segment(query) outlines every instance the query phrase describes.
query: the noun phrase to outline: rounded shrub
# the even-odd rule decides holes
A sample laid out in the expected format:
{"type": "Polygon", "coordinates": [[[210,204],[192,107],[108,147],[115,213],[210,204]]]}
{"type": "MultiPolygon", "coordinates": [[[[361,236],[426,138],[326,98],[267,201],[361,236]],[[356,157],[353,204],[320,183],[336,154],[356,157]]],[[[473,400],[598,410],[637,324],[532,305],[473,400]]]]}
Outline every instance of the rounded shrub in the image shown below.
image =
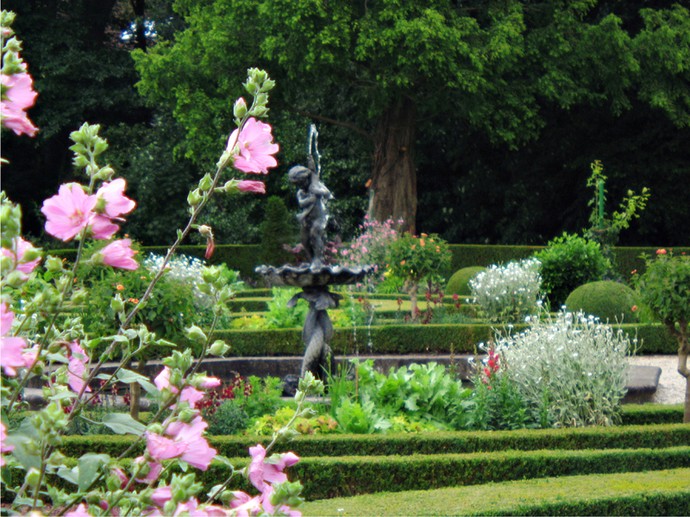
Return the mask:
{"type": "Polygon", "coordinates": [[[245,430],[249,423],[249,417],[238,401],[233,399],[228,399],[223,402],[209,419],[208,435],[227,435],[236,434],[245,430]]]}
{"type": "Polygon", "coordinates": [[[603,279],[604,274],[611,268],[610,262],[604,257],[599,243],[591,241],[577,235],[565,233],[563,235],[550,241],[545,249],[534,255],[541,263],[542,287],[547,295],[553,309],[557,309],[564,303],[568,295],[577,287],[587,283],[603,279]]]}
{"type": "Polygon", "coordinates": [[[586,314],[596,316],[603,322],[620,322],[629,323],[638,321],[639,304],[635,291],[622,283],[608,280],[587,283],[576,288],[567,298],[565,304],[568,311],[575,312],[581,311],[586,314]]]}
{"type": "Polygon", "coordinates": [[[481,266],[470,266],[459,269],[451,276],[446,287],[446,294],[456,294],[462,296],[471,296],[471,289],[468,282],[478,274],[486,270],[486,268],[481,266]]]}

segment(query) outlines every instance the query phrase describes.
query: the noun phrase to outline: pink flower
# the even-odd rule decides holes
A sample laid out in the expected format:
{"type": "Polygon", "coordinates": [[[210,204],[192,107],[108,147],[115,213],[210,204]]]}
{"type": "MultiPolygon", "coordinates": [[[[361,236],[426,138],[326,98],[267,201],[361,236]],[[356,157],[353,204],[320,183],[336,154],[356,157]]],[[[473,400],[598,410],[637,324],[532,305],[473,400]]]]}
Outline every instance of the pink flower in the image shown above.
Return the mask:
{"type": "Polygon", "coordinates": [[[221,385],[221,380],[216,377],[212,377],[204,376],[199,383],[199,387],[206,389],[210,389],[218,387],[221,385]]]}
{"type": "Polygon", "coordinates": [[[265,184],[261,181],[245,180],[241,180],[237,183],[237,187],[241,192],[266,194],[265,184]]]}
{"type": "Polygon", "coordinates": [[[291,452],[279,455],[273,455],[269,461],[265,461],[266,450],[260,443],[255,446],[248,449],[252,460],[248,468],[248,476],[251,482],[259,491],[263,492],[266,488],[266,483],[281,483],[287,481],[287,476],[283,471],[284,468],[291,466],[299,461],[299,457],[291,452]]]}
{"type": "Polygon", "coordinates": [[[161,486],[163,487],[156,488],[151,495],[151,499],[154,504],[162,508],[172,497],[171,486],[161,486]]]}
{"type": "Polygon", "coordinates": [[[87,363],[89,362],[89,357],[76,340],[69,345],[70,351],[68,366],[68,375],[69,373],[68,383],[70,387],[74,392],[79,393],[83,391],[90,392],[91,388],[86,386],[85,379],[88,375],[87,363]]]}
{"type": "MultiPolygon", "coordinates": [[[[0,453],[10,452],[15,448],[10,445],[5,445],[5,441],[7,437],[5,425],[0,422],[0,453]]],[[[4,458],[0,454],[0,466],[4,466],[5,464],[4,458]]]]}
{"type": "MultiPolygon", "coordinates": [[[[160,475],[162,471],[162,465],[158,462],[148,462],[146,469],[146,473],[143,478],[135,478],[136,482],[144,483],[148,484],[154,482],[160,475]]],[[[139,465],[145,461],[144,456],[140,456],[134,459],[134,464],[139,465]]]]}
{"type": "Polygon", "coordinates": [[[82,186],[76,183],[62,184],[57,195],[45,200],[41,210],[47,219],[45,228],[49,234],[64,241],[68,241],[75,237],[90,224],[94,215],[92,211],[97,201],[96,197],[87,195],[82,186]]]}
{"type": "Polygon", "coordinates": [[[27,345],[24,338],[7,336],[11,330],[12,323],[14,319],[14,313],[11,311],[6,303],[1,303],[0,308],[0,364],[8,376],[16,376],[16,369],[29,366],[33,363],[27,363],[27,358],[24,354],[27,345]]]}
{"type": "Polygon", "coordinates": [[[113,237],[114,234],[119,230],[119,226],[111,221],[108,217],[98,214],[93,214],[91,219],[89,228],[94,239],[101,240],[107,240],[113,237]]]}
{"type": "Polygon", "coordinates": [[[110,182],[103,183],[96,193],[97,197],[105,201],[105,206],[103,211],[109,218],[117,218],[130,212],[136,207],[136,202],[124,196],[124,191],[126,187],[126,181],[122,178],[118,178],[110,182]]]}
{"type": "Polygon", "coordinates": [[[154,379],[154,384],[159,390],[168,389],[174,393],[178,393],[178,389],[170,384],[170,375],[171,371],[169,367],[165,366],[161,372],[154,379]]]}
{"type": "Polygon", "coordinates": [[[109,266],[116,268],[128,270],[136,270],[139,266],[138,262],[133,258],[137,251],[131,248],[131,239],[120,239],[109,244],[98,253],[102,256],[103,263],[109,266]]]}
{"type": "Polygon", "coordinates": [[[257,496],[252,498],[244,492],[240,491],[233,491],[232,494],[234,499],[230,501],[230,507],[235,510],[237,517],[247,517],[251,515],[258,515],[262,508],[261,498],[257,496]]]}
{"type": "Polygon", "coordinates": [[[667,254],[667,250],[665,249],[658,249],[656,252],[657,255],[665,255],[667,254]]]}
{"type": "Polygon", "coordinates": [[[201,470],[206,470],[217,453],[215,449],[211,448],[202,434],[207,425],[199,415],[191,423],[173,422],[167,427],[165,433],[168,437],[149,432],[146,433],[147,445],[147,450],[150,456],[158,462],[167,459],[178,458],[201,470]]]}
{"type": "Polygon", "coordinates": [[[33,81],[31,77],[27,72],[11,75],[1,74],[1,84],[6,88],[5,95],[7,98],[0,101],[0,110],[2,121],[2,125],[15,132],[16,135],[26,134],[33,137],[39,129],[29,120],[25,110],[33,105],[37,94],[33,89],[33,81]]]}
{"type": "Polygon", "coordinates": [[[26,261],[24,258],[27,251],[35,249],[32,244],[21,237],[16,237],[13,241],[13,249],[2,248],[2,255],[11,258],[15,265],[16,270],[27,275],[31,273],[36,268],[40,261],[40,257],[30,261],[26,261]]]}
{"type": "Polygon", "coordinates": [[[179,503],[173,514],[173,517],[180,517],[183,515],[198,517],[227,517],[228,513],[220,507],[211,505],[200,507],[196,498],[192,497],[187,501],[183,503],[179,503]]]}
{"type": "Polygon", "coordinates": [[[197,403],[202,400],[205,394],[193,387],[189,386],[183,388],[182,392],[180,396],[180,401],[189,403],[190,407],[195,408],[197,407],[197,403]]]}
{"type": "Polygon", "coordinates": [[[75,509],[70,511],[65,514],[65,517],[90,517],[90,515],[87,510],[87,506],[83,503],[82,503],[75,509]]]}
{"type": "Polygon", "coordinates": [[[272,155],[278,152],[279,148],[277,144],[272,143],[271,125],[260,122],[253,118],[249,118],[238,137],[238,128],[230,135],[227,147],[231,152],[236,145],[238,152],[234,161],[234,167],[246,173],[259,173],[268,174],[268,168],[277,166],[277,162],[272,155]]]}

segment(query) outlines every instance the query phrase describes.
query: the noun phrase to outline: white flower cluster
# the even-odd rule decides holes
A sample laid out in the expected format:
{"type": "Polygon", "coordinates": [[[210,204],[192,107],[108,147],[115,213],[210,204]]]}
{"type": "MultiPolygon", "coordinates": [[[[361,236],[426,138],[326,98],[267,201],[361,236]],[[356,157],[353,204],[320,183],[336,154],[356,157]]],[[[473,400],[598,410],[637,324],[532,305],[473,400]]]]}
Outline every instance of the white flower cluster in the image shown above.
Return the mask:
{"type": "Polygon", "coordinates": [[[541,264],[537,259],[531,258],[515,262],[510,262],[505,265],[492,265],[469,281],[470,286],[475,302],[479,304],[489,320],[495,322],[516,322],[523,321],[525,317],[536,312],[540,301],[542,280],[539,272],[541,264]]]}
{"type": "MultiPolygon", "coordinates": [[[[213,303],[213,299],[199,289],[199,285],[202,281],[202,270],[205,266],[204,260],[194,257],[181,254],[179,255],[174,255],[169,261],[166,268],[166,277],[170,280],[179,282],[183,284],[192,286],[194,299],[194,303],[197,308],[207,308],[213,303]]],[[[150,271],[155,272],[159,270],[163,262],[164,258],[162,255],[150,254],[143,260],[143,265],[150,271]]]]}
{"type": "Polygon", "coordinates": [[[631,340],[620,330],[616,331],[609,325],[600,323],[596,317],[562,311],[554,318],[535,318],[531,328],[519,334],[499,339],[497,345],[506,366],[505,372],[531,407],[538,408],[544,424],[560,427],[567,426],[611,425],[615,420],[622,399],[626,392],[627,370],[626,356],[637,344],[637,339],[631,340]]]}

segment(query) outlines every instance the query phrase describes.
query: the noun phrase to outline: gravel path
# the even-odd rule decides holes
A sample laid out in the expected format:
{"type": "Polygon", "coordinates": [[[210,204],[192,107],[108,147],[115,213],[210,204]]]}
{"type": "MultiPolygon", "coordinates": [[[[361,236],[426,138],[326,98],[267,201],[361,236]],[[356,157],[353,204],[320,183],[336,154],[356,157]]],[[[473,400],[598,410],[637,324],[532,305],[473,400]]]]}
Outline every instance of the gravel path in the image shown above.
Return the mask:
{"type": "Polygon", "coordinates": [[[686,382],[685,378],[680,375],[677,370],[678,358],[674,355],[653,355],[649,356],[640,356],[630,357],[628,360],[630,364],[645,366],[656,366],[662,369],[657,390],[651,398],[650,402],[666,404],[678,404],[684,402],[686,382]]]}

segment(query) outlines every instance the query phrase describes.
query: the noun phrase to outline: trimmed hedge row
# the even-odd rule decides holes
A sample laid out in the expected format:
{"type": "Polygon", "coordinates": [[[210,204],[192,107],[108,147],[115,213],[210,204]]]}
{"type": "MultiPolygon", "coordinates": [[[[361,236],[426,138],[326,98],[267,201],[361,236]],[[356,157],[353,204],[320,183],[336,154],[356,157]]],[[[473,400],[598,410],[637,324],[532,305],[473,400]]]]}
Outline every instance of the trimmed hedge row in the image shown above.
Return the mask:
{"type": "MultiPolygon", "coordinates": [[[[420,325],[406,324],[375,326],[367,328],[367,341],[371,337],[374,352],[382,354],[442,354],[457,353],[474,353],[478,344],[492,340],[495,334],[492,325],[481,323],[475,324],[436,324],[420,325]]],[[[303,350],[302,328],[254,330],[244,329],[222,330],[214,332],[213,339],[225,339],[231,346],[230,355],[243,357],[264,356],[301,355],[303,350]]],[[[612,326],[621,329],[632,338],[636,337],[642,342],[637,354],[668,354],[673,355],[677,353],[677,341],[662,324],[622,324],[612,326]]],[[[339,355],[352,353],[358,348],[352,328],[336,328],[330,344],[335,354],[339,355]]],[[[525,329],[527,325],[514,325],[513,332],[519,332],[525,329]]],[[[358,331],[357,335],[361,339],[362,333],[358,331]]]]}
{"type": "MultiPolygon", "coordinates": [[[[282,446],[302,456],[314,457],[407,455],[449,454],[523,450],[557,449],[572,450],[595,449],[624,449],[690,446],[690,426],[679,423],[648,426],[617,426],[608,428],[596,427],[589,428],[472,432],[467,431],[434,433],[369,435],[312,435],[298,436],[282,446]]],[[[116,456],[132,443],[133,438],[124,436],[67,436],[61,449],[68,456],[77,457],[91,450],[116,456]]],[[[241,457],[247,454],[248,448],[258,443],[267,444],[271,440],[266,437],[238,436],[212,436],[210,441],[220,454],[229,457],[241,457]]],[[[137,446],[137,453],[143,452],[143,442],[137,446]]]]}
{"type": "Polygon", "coordinates": [[[501,512],[485,512],[480,515],[493,516],[505,515],[526,516],[583,515],[630,516],[634,515],[651,516],[684,515],[690,515],[690,489],[682,491],[669,493],[665,492],[645,493],[600,499],[592,501],[566,501],[550,503],[539,505],[519,505],[505,513],[501,512]]]}
{"type": "MultiPolygon", "coordinates": [[[[301,481],[304,487],[303,494],[307,500],[352,496],[360,494],[379,492],[395,492],[409,490],[426,490],[451,486],[478,484],[511,480],[602,473],[669,469],[690,467],[690,447],[674,447],[665,449],[591,450],[578,451],[570,450],[480,452],[482,453],[396,456],[310,457],[304,457],[290,469],[290,476],[301,481]]],[[[198,476],[199,481],[212,486],[229,475],[229,467],[214,465],[198,476]]],[[[243,457],[231,461],[237,468],[245,465],[248,461],[243,457]]]]}
{"type": "MultiPolygon", "coordinates": [[[[450,249],[452,253],[451,274],[461,268],[471,266],[483,266],[523,259],[544,248],[544,246],[451,244],[450,249]]],[[[217,245],[213,257],[208,261],[212,264],[226,263],[229,268],[239,270],[243,277],[256,278],[254,270],[259,264],[257,260],[260,249],[260,245],[217,245]]],[[[657,247],[615,247],[614,251],[618,270],[625,279],[629,278],[632,270],[636,269],[640,272],[645,270],[645,262],[639,258],[643,253],[651,256],[655,254],[657,247]]],[[[186,245],[180,247],[180,253],[203,258],[205,251],[205,246],[199,245],[186,245]]],[[[51,254],[73,259],[77,252],[73,249],[46,250],[51,254]]],[[[151,253],[164,254],[168,251],[166,246],[145,246],[141,248],[142,253],[151,253]]],[[[675,247],[674,252],[679,254],[683,252],[690,253],[690,247],[675,247]]]]}

